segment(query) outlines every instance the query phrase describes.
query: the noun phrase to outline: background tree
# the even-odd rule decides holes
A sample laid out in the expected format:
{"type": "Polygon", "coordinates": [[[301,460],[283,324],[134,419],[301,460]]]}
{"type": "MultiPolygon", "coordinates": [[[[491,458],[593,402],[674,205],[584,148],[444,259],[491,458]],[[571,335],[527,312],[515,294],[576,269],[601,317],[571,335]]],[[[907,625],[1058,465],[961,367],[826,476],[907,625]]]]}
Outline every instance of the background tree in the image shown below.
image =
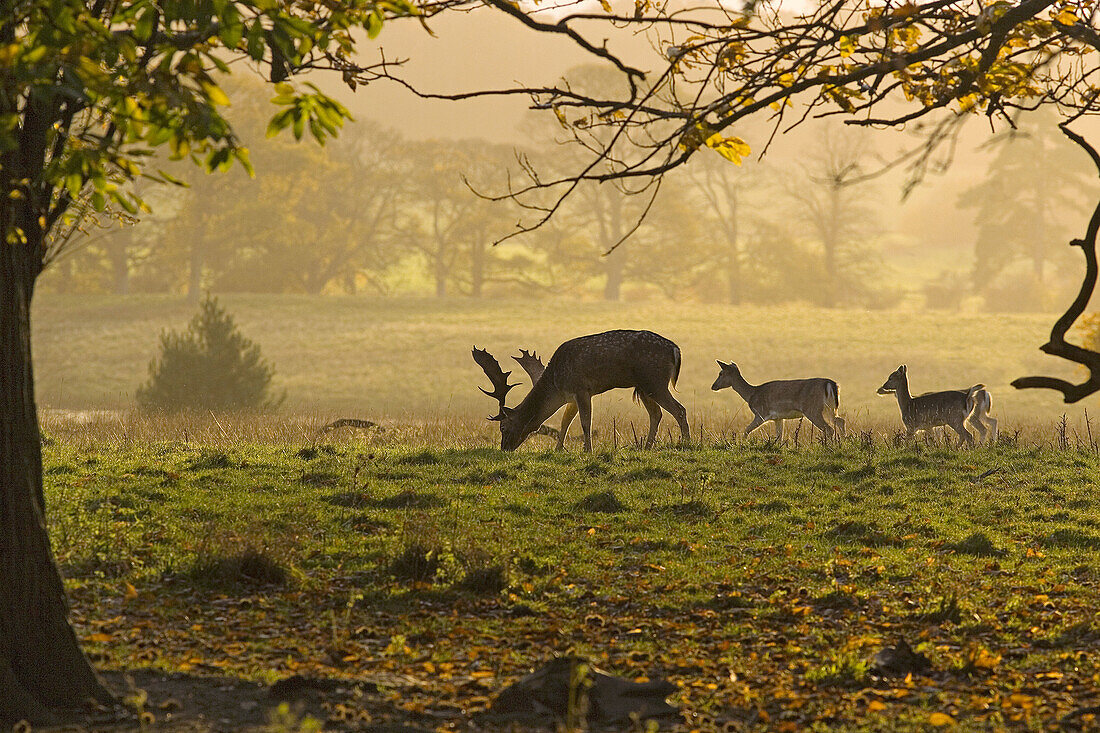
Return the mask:
{"type": "Polygon", "coordinates": [[[399,223],[401,241],[423,261],[437,297],[443,297],[452,290],[481,295],[486,284],[505,263],[504,253],[489,246],[510,231],[511,226],[502,207],[493,207],[475,191],[484,186],[486,181],[500,174],[506,166],[505,148],[474,140],[454,141],[429,140],[410,143],[406,148],[407,176],[399,223]]]}
{"type": "MultiPolygon", "coordinates": [[[[302,67],[341,64],[355,49],[357,28],[374,35],[387,17],[413,11],[399,0],[337,5],[227,2],[214,5],[186,2],[84,2],[80,0],[0,0],[0,231],[5,245],[0,248],[0,537],[0,666],[0,725],[23,719],[45,721],[47,707],[79,707],[88,700],[111,701],[81,652],[68,621],[63,586],[50,552],[42,480],[42,460],[32,372],[30,314],[35,285],[45,264],[72,240],[57,233],[72,230],[84,209],[104,210],[110,202],[135,214],[141,203],[125,182],[141,175],[151,147],[168,146],[176,157],[189,158],[211,170],[228,167],[236,159],[247,165],[248,157],[220,109],[228,100],[213,73],[228,71],[227,58],[246,58],[269,69],[271,81],[282,82],[302,67]]],[[[284,83],[275,102],[283,108],[273,120],[273,129],[288,127],[299,137],[308,132],[320,141],[337,131],[347,113],[341,105],[312,88],[301,92],[284,83]]]]}
{"type": "Polygon", "coordinates": [[[815,258],[821,263],[821,276],[807,289],[815,302],[826,307],[834,307],[842,302],[862,304],[870,291],[877,259],[869,250],[866,240],[878,233],[874,212],[869,202],[871,197],[868,163],[872,155],[866,140],[831,126],[822,127],[816,146],[807,155],[808,161],[802,164],[803,176],[786,176],[786,192],[794,203],[794,216],[814,237],[821,247],[815,258]]]}
{"type": "Polygon", "coordinates": [[[260,347],[242,335],[232,318],[214,297],[207,295],[185,332],[164,332],[160,339],[160,355],[149,364],[149,381],[138,388],[135,397],[139,407],[148,412],[192,410],[239,410],[272,408],[279,402],[270,393],[270,384],[275,370],[262,356],[260,347]]]}
{"type": "Polygon", "coordinates": [[[1080,150],[1057,129],[1057,114],[1046,109],[1021,117],[1016,128],[994,138],[990,144],[994,153],[985,178],[961,194],[959,206],[973,210],[978,231],[972,276],[976,290],[990,292],[989,287],[1016,263],[1026,264],[1031,273],[1013,277],[1005,290],[1009,296],[996,306],[1010,305],[1012,310],[1048,307],[1053,304],[1044,295],[1049,289],[1048,263],[1064,258],[1064,243],[1070,238],[1073,215],[1082,208],[1090,182],[1090,172],[1080,150]]]}

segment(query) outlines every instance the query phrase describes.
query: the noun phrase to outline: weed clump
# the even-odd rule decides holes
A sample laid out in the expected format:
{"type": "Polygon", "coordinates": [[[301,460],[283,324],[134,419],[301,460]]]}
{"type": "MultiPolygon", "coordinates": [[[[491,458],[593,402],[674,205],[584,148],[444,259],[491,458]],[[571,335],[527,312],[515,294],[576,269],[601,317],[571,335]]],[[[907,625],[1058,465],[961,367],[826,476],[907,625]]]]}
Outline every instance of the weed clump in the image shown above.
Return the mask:
{"type": "Polygon", "coordinates": [[[843,543],[858,544],[869,547],[876,547],[901,544],[899,540],[881,531],[876,524],[857,521],[843,521],[823,533],[824,538],[843,543]]]}
{"type": "Polygon", "coordinates": [[[148,382],[138,388],[135,397],[139,407],[146,412],[168,412],[190,410],[233,410],[274,408],[283,400],[272,396],[269,388],[275,370],[262,356],[259,346],[243,336],[230,315],[218,303],[217,299],[208,295],[201,304],[199,312],[184,332],[168,331],[160,335],[160,356],[150,361],[148,382]]]}
{"type": "Polygon", "coordinates": [[[200,556],[186,574],[187,579],[197,585],[225,589],[245,588],[260,586],[287,586],[290,580],[290,571],[264,551],[250,549],[243,552],[224,556],[212,555],[200,556]]]}
{"type": "Polygon", "coordinates": [[[457,586],[461,589],[479,595],[489,596],[498,594],[508,586],[507,572],[501,564],[492,566],[472,568],[466,572],[462,580],[457,586]]]}
{"type": "Polygon", "coordinates": [[[962,540],[947,547],[957,553],[978,556],[1001,556],[1007,553],[996,547],[990,539],[982,532],[975,532],[962,540]]]}
{"type": "Polygon", "coordinates": [[[414,543],[406,546],[400,554],[391,560],[388,570],[398,581],[427,583],[433,580],[441,564],[440,553],[437,549],[414,543]]]}
{"type": "Polygon", "coordinates": [[[851,655],[843,655],[833,661],[807,671],[805,675],[805,681],[819,687],[848,688],[860,688],[866,685],[869,666],[866,661],[851,655]]]}
{"type": "Polygon", "coordinates": [[[592,493],[575,503],[573,508],[577,511],[584,512],[619,513],[629,508],[621,502],[612,490],[606,490],[592,493]]]}
{"type": "Polygon", "coordinates": [[[1100,548],[1100,538],[1086,532],[1072,528],[1063,528],[1054,531],[1038,539],[1039,544],[1046,548],[1077,549],[1095,550],[1100,548]]]}
{"type": "Polygon", "coordinates": [[[215,470],[220,469],[227,469],[232,466],[232,462],[226,453],[219,451],[204,450],[197,456],[191,459],[187,464],[187,468],[193,471],[215,470]]]}

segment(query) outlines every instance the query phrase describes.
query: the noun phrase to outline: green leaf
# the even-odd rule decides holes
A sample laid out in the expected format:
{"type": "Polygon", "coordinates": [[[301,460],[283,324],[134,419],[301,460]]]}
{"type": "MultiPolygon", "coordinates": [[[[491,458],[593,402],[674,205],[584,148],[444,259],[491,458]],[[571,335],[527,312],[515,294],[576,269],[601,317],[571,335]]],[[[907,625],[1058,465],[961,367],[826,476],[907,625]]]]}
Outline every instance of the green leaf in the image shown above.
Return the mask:
{"type": "Polygon", "coordinates": [[[202,87],[212,105],[221,106],[228,106],[230,102],[229,98],[220,87],[212,82],[203,82],[202,87]]]}
{"type": "Polygon", "coordinates": [[[266,46],[264,30],[259,20],[256,20],[249,28],[247,34],[247,52],[252,59],[258,61],[262,60],[266,46]]]}
{"type": "Polygon", "coordinates": [[[147,41],[151,38],[158,13],[154,8],[145,8],[137,18],[134,27],[134,35],[136,39],[143,42],[147,41]]]}
{"type": "Polygon", "coordinates": [[[288,126],[292,122],[293,109],[289,109],[280,112],[273,116],[268,124],[265,135],[269,138],[273,137],[288,126]]]}
{"type": "Polygon", "coordinates": [[[383,21],[380,13],[376,9],[376,11],[367,16],[364,26],[367,31],[368,38],[374,39],[378,36],[382,29],[383,21]]]}

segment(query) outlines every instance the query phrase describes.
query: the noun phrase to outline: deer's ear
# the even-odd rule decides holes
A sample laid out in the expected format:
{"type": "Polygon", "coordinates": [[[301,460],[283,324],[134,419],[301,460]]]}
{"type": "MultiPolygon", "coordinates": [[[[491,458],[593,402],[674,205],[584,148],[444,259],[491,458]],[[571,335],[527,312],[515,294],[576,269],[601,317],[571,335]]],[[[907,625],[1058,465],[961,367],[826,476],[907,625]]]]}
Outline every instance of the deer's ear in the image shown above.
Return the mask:
{"type": "Polygon", "coordinates": [[[905,375],[906,371],[906,364],[905,366],[904,364],[900,366],[898,371],[905,375]]]}
{"type": "Polygon", "coordinates": [[[716,363],[723,369],[724,369],[729,365],[724,363],[719,360],[716,360],[716,363]]]}

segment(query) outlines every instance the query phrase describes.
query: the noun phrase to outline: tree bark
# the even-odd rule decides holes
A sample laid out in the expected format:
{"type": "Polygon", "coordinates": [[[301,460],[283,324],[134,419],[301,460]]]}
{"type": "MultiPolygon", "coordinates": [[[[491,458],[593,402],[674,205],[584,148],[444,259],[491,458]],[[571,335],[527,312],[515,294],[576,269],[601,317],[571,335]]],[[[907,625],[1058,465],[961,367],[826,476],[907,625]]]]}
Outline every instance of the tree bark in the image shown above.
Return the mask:
{"type": "Polygon", "coordinates": [[[28,242],[0,242],[0,725],[9,725],[21,719],[49,723],[47,708],[76,708],[90,698],[105,703],[111,700],[86,659],[67,620],[68,610],[62,581],[53,559],[46,527],[42,475],[41,439],[34,398],[30,335],[30,309],[34,283],[41,269],[41,231],[24,216],[14,217],[12,207],[2,207],[0,231],[13,231],[13,218],[27,236],[28,242]]]}
{"type": "Polygon", "coordinates": [[[740,305],[743,296],[742,292],[741,259],[738,238],[738,207],[737,188],[727,187],[729,198],[729,217],[725,227],[727,239],[727,258],[728,300],[731,305],[740,305]]]}
{"type": "Polygon", "coordinates": [[[191,247],[187,299],[189,303],[196,304],[201,300],[201,292],[203,269],[203,254],[199,246],[194,242],[191,247]]]}
{"type": "Polygon", "coordinates": [[[129,239],[129,233],[120,233],[119,237],[124,241],[110,243],[105,247],[112,267],[113,290],[116,295],[129,295],[129,276],[130,272],[129,261],[129,247],[126,239],[129,239]]]}
{"type": "Polygon", "coordinates": [[[822,299],[821,303],[824,307],[831,308],[836,307],[837,275],[836,250],[838,245],[840,224],[840,206],[841,184],[838,180],[831,183],[828,194],[829,198],[826,228],[826,235],[823,242],[825,279],[822,285],[822,299]]]}
{"type": "Polygon", "coordinates": [[[471,245],[471,295],[476,298],[482,297],[485,277],[486,246],[482,232],[479,230],[474,232],[473,239],[471,245]]]}

